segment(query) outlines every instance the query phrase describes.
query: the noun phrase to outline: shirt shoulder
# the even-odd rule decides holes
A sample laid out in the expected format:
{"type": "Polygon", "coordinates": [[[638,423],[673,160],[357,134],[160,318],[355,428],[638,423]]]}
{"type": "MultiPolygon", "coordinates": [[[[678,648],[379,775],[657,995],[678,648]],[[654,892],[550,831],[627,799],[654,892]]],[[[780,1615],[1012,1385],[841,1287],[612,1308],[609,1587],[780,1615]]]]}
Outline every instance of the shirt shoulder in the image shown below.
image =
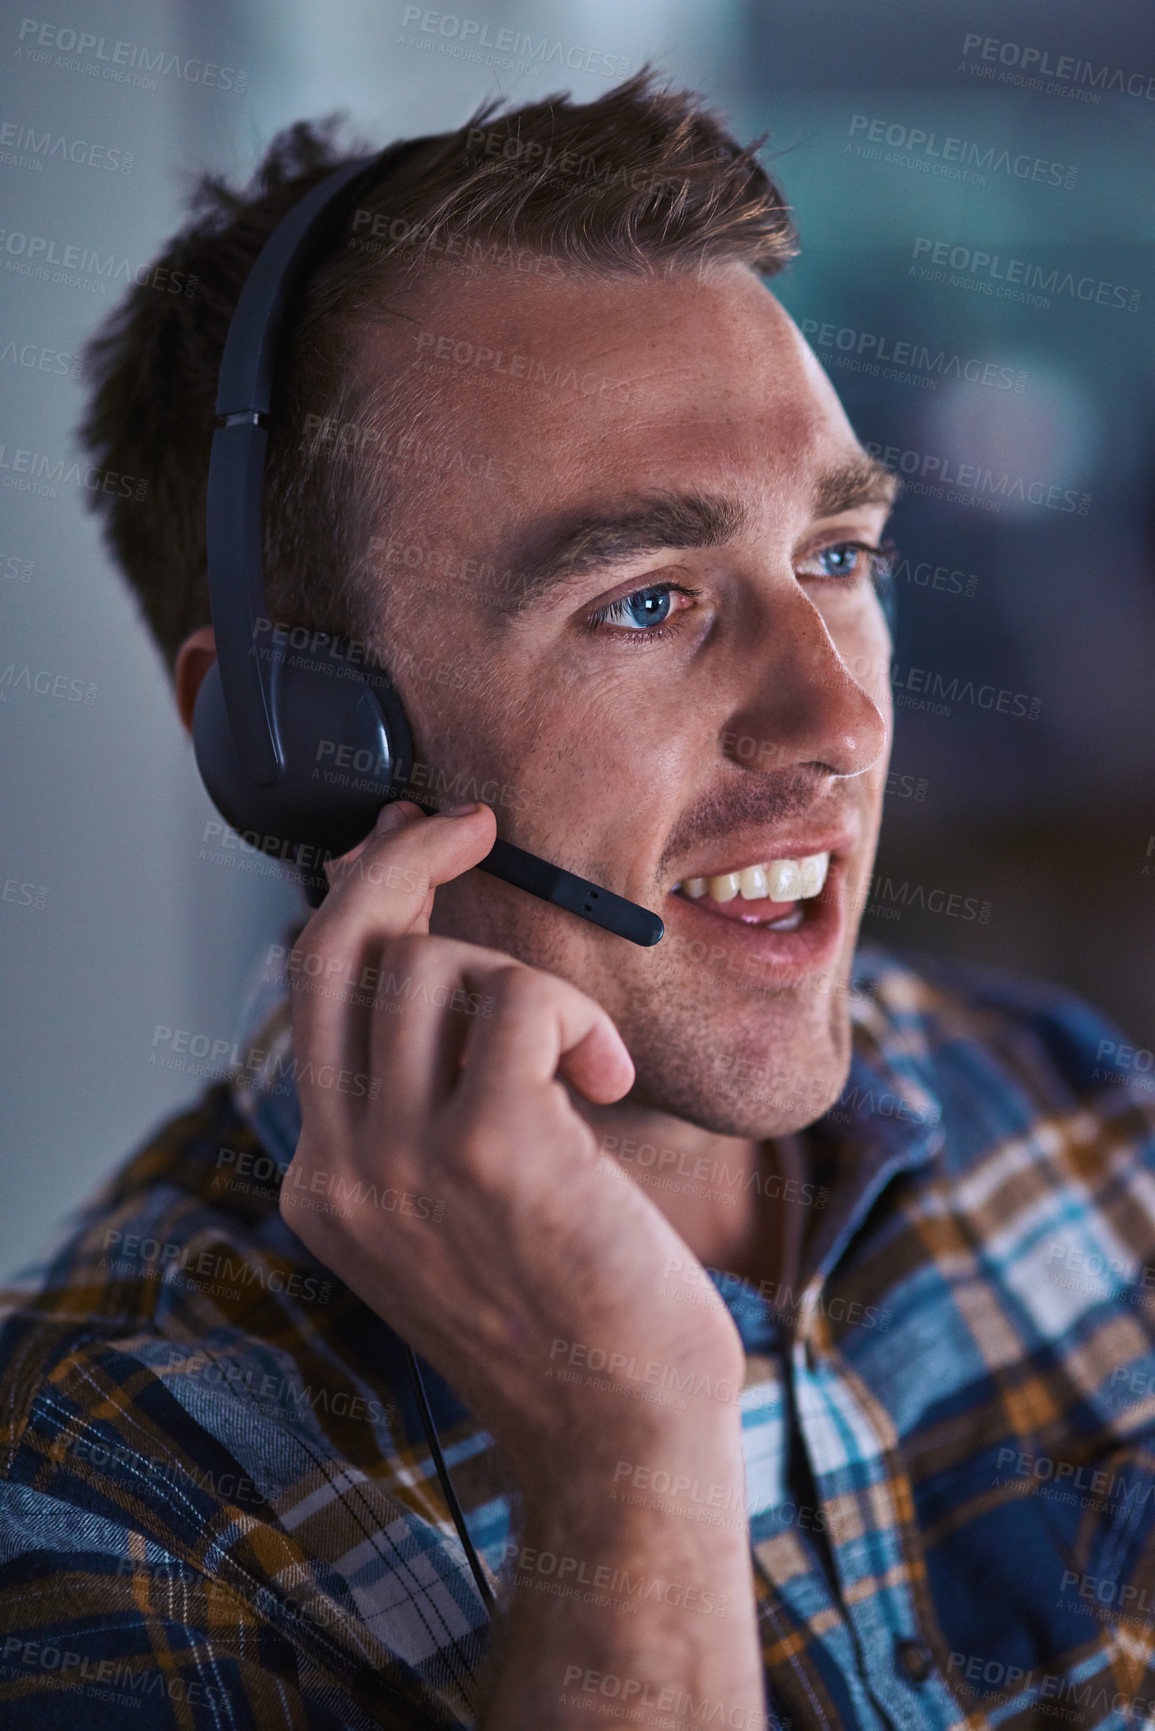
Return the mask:
{"type": "MultiPolygon", "coordinates": [[[[39,1650],[47,1633],[66,1627],[87,1688],[109,1686],[122,1711],[137,1678],[185,1677],[170,1703],[175,1723],[220,1724],[220,1686],[245,1703],[237,1722],[330,1724],[469,1725],[488,1621],[434,1480],[397,1337],[306,1251],[279,1216],[280,1169],[236,1112],[226,1088],[213,1088],[190,1110],[163,1124],[67,1225],[47,1255],[0,1292],[0,1600],[6,1629],[39,1650]]],[[[430,1393],[442,1437],[463,1459],[453,1478],[466,1508],[482,1506],[478,1548],[499,1561],[509,1525],[490,1442],[431,1372],[430,1393]]],[[[0,1693],[51,1694],[49,1674],[35,1657],[0,1679],[0,1693]]],[[[98,1725],[94,1694],[74,1722],[98,1725]]]]}
{"type": "Polygon", "coordinates": [[[1141,1067],[1151,1056],[1138,1049],[1107,1015],[1063,987],[1016,977],[1002,970],[867,949],[859,958],[857,1019],[860,1034],[873,1041],[896,1070],[913,1075],[935,1102],[944,1134],[939,1169],[960,1175],[1008,1141],[1036,1138],[1040,1152],[1058,1139],[1073,1147],[1098,1148],[1103,1157],[1123,1143],[1145,1167],[1155,1162],[1155,1074],[1141,1067]]]}

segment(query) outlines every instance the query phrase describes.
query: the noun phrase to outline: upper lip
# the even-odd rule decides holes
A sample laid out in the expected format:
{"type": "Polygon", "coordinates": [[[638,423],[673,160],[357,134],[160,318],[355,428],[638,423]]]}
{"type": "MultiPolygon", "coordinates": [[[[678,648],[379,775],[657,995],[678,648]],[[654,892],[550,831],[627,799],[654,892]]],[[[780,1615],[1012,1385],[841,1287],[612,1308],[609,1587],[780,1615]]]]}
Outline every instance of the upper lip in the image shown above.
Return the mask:
{"type": "Polygon", "coordinates": [[[844,855],[852,849],[858,839],[856,829],[844,826],[837,830],[813,831],[808,834],[777,835],[762,842],[747,843],[736,838],[732,841],[720,843],[709,859],[718,863],[695,864],[682,872],[674,881],[682,884],[691,878],[707,878],[724,875],[782,859],[799,860],[815,854],[828,853],[832,856],[844,855]]]}

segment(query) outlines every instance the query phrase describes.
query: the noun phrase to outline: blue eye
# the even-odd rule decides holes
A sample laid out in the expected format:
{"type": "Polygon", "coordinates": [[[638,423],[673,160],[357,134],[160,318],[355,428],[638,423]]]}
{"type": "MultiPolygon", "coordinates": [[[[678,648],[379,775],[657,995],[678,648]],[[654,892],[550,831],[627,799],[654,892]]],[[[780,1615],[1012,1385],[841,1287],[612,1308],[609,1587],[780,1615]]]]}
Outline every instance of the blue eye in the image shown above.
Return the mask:
{"type": "Polygon", "coordinates": [[[853,575],[861,557],[861,549],[857,544],[847,543],[824,549],[818,558],[826,565],[829,575],[843,577],[853,575]]]}
{"type": "Polygon", "coordinates": [[[670,614],[673,586],[658,586],[640,590],[600,610],[596,617],[602,622],[640,631],[665,622],[670,614]]]}
{"type": "Polygon", "coordinates": [[[867,577],[876,589],[881,589],[893,575],[896,550],[891,542],[879,547],[872,547],[855,541],[830,545],[810,557],[821,566],[821,575],[844,581],[852,581],[860,576],[867,577]]]}

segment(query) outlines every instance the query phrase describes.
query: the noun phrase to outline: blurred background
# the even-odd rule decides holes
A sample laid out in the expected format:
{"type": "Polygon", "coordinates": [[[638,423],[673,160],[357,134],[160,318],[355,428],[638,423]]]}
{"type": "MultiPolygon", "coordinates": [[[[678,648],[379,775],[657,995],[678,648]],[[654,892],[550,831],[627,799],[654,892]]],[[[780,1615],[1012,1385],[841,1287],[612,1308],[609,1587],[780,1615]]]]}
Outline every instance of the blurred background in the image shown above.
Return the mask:
{"type": "Polygon", "coordinates": [[[220,0],[195,8],[169,0],[40,0],[0,24],[0,298],[0,619],[0,943],[3,953],[1,1272],[28,1257],[53,1223],[163,1117],[200,1093],[201,1080],[157,1063],[157,1028],[231,1040],[248,978],[297,905],[296,893],[244,853],[213,864],[212,821],[160,662],[101,547],[77,484],[27,481],[75,455],[79,350],[118,296],[98,274],[59,284],[31,270],[75,247],[142,268],[177,226],[191,174],[208,168],[245,181],[275,130],[339,108],[370,139],[448,129],[494,94],[518,103],[558,89],[588,101],[646,61],[708,95],[743,141],[769,133],[763,152],[797,209],[803,256],[774,286],[828,368],[860,436],[909,481],[892,529],[898,543],[897,740],[866,934],[915,953],[955,956],[1057,981],[1093,999],[1129,1031],[1144,1069],[1155,1046],[1155,579],[1153,575],[1155,15],[1145,5],[1056,0],[716,0],[464,0],[457,14],[382,0],[220,0]]]}

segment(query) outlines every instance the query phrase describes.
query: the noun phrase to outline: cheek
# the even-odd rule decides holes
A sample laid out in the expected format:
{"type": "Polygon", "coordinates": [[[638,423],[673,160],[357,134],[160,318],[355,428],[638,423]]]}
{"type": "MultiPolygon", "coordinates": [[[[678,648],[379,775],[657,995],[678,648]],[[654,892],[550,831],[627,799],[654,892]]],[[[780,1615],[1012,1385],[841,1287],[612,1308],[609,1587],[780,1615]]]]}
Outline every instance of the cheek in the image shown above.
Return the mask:
{"type": "MultiPolygon", "coordinates": [[[[553,767],[564,775],[570,770],[587,775],[592,771],[603,781],[607,794],[682,782],[695,745],[700,750],[705,711],[682,673],[666,670],[663,677],[655,661],[652,670],[626,668],[619,674],[568,682],[561,669],[550,679],[537,707],[535,740],[550,741],[546,754],[553,767]]],[[[635,654],[640,660],[653,651],[626,651],[622,659],[635,654]]]]}
{"type": "Polygon", "coordinates": [[[503,716],[493,697],[477,683],[458,684],[456,663],[441,669],[434,663],[427,677],[412,681],[404,701],[414,738],[413,798],[440,805],[478,798],[494,806],[499,822],[520,799],[512,785],[503,716]]]}

